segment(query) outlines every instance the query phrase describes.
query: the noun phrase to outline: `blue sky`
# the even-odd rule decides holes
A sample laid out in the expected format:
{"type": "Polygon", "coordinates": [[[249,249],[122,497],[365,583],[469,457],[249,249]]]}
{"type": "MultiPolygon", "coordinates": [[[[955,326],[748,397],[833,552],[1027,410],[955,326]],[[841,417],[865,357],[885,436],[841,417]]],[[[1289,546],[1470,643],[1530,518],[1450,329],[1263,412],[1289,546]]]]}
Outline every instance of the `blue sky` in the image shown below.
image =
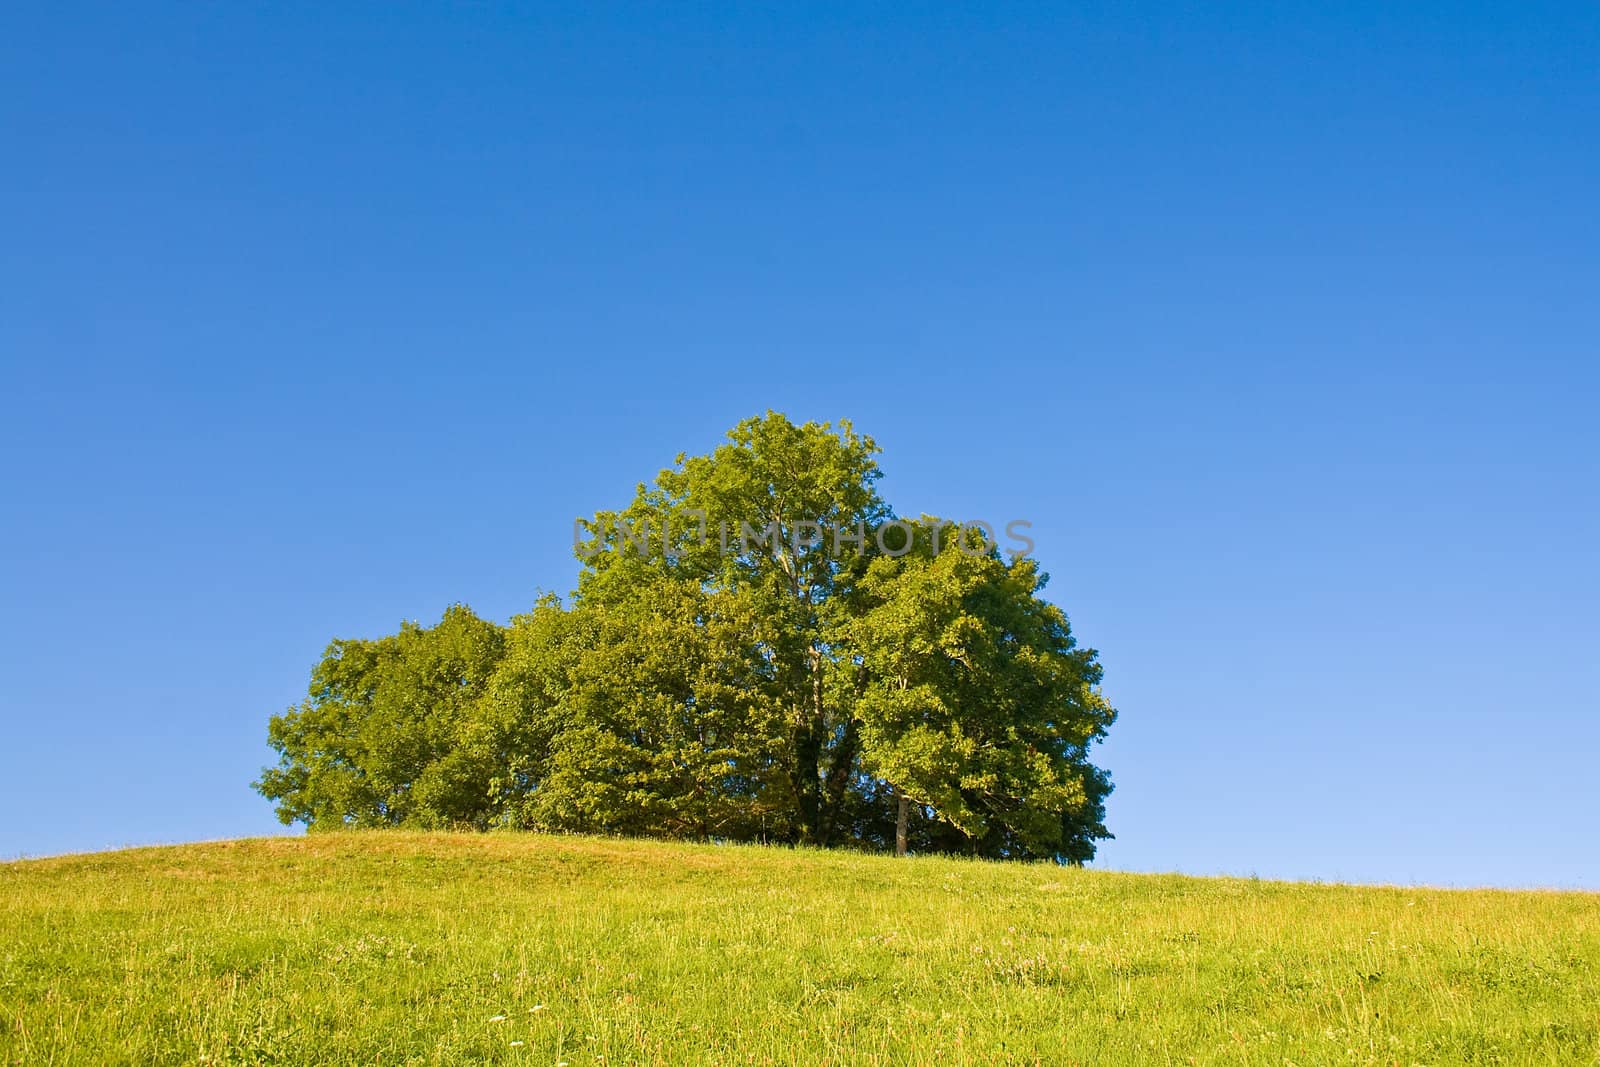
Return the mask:
{"type": "Polygon", "coordinates": [[[1031,521],[1053,595],[1106,664],[1106,691],[1123,715],[1100,755],[1116,779],[1101,866],[1375,881],[1600,887],[1593,828],[1600,806],[1599,624],[1600,300],[1600,9],[1592,5],[1288,5],[1206,12],[1197,5],[978,8],[826,5],[791,11],[699,7],[287,5],[12,7],[0,33],[0,444],[4,444],[0,856],[275,832],[270,806],[247,787],[266,761],[265,719],[295,701],[329,637],[377,635],[461,601],[501,620],[573,582],[571,518],[619,503],[679,451],[709,449],[737,419],[772,407],[798,418],[851,418],[884,446],[885,493],[901,512],[1031,521]]]}

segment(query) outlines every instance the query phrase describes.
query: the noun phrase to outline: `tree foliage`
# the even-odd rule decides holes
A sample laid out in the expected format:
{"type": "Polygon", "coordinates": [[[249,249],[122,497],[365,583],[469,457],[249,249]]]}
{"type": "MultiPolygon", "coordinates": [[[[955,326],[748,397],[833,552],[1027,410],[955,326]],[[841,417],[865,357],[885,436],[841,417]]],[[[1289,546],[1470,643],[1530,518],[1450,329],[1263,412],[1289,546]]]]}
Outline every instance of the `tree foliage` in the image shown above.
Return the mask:
{"type": "Polygon", "coordinates": [[[1100,693],[1097,654],[1077,646],[1063,611],[1040,595],[1046,578],[1029,557],[1006,557],[980,534],[954,548],[953,525],[929,516],[901,523],[878,494],[877,445],[848,424],[798,424],[771,413],[741,422],[710,455],[680,457],[622,507],[588,519],[577,588],[566,603],[548,597],[503,628],[455,605],[431,628],[410,624],[378,640],[335,640],[314,671],[307,701],[270,720],[269,740],[281,758],[256,784],[284,820],[314,827],[382,824],[555,830],[887,848],[900,828],[913,850],[1084,862],[1107,833],[1102,821],[1110,780],[1089,758],[1116,714],[1100,693]]]}

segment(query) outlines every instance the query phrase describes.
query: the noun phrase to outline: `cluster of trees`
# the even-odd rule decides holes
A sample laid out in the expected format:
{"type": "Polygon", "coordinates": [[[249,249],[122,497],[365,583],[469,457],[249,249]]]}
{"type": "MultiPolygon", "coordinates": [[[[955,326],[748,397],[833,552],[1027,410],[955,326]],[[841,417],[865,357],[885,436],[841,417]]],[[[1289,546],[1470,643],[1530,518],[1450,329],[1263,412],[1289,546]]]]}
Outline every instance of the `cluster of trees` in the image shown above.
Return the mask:
{"type": "Polygon", "coordinates": [[[1083,863],[1101,838],[1109,778],[1088,757],[1116,715],[1100,693],[1096,652],[1077,646],[1062,611],[1039,595],[1046,578],[1032,559],[935,545],[942,523],[928,515],[913,521],[912,549],[889,556],[869,537],[842,546],[796,533],[797,526],[872,530],[895,516],[877,493],[877,446],[848,423],[799,425],[771,412],[739,424],[710,455],[685,457],[638,491],[627,509],[594,515],[577,588],[566,604],[549,596],[503,627],[455,605],[431,628],[411,624],[377,640],[335,640],[313,672],[308,699],[270,721],[269,740],[282,759],[255,783],[284,821],[326,826],[497,827],[945,852],[1083,863]],[[756,545],[696,537],[707,523],[782,529],[756,545]],[[660,552],[633,551],[626,530],[667,531],[660,552]]]}

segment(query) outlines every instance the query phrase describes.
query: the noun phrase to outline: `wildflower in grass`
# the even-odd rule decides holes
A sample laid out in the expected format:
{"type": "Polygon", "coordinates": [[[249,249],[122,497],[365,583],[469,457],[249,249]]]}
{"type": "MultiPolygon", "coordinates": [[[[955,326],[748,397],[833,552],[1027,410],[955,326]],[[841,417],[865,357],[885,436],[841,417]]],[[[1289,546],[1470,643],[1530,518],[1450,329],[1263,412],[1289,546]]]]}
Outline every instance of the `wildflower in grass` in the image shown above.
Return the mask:
{"type": "Polygon", "coordinates": [[[513,1040],[509,1042],[509,1047],[521,1047],[525,1045],[525,1042],[521,1040],[513,1040]]]}

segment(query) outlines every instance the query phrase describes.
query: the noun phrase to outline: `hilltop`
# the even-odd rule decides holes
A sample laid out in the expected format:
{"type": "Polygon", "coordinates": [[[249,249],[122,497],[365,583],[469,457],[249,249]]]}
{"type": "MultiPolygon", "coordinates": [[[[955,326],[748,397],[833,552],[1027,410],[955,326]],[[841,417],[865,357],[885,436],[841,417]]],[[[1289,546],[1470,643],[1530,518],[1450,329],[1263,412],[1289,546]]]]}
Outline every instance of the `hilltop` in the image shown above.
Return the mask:
{"type": "Polygon", "coordinates": [[[1431,890],[1122,874],[1047,865],[525,835],[364,832],[143,849],[0,864],[0,1059],[7,1063],[694,1064],[1595,1063],[1600,1045],[1600,894],[1431,890]]]}

